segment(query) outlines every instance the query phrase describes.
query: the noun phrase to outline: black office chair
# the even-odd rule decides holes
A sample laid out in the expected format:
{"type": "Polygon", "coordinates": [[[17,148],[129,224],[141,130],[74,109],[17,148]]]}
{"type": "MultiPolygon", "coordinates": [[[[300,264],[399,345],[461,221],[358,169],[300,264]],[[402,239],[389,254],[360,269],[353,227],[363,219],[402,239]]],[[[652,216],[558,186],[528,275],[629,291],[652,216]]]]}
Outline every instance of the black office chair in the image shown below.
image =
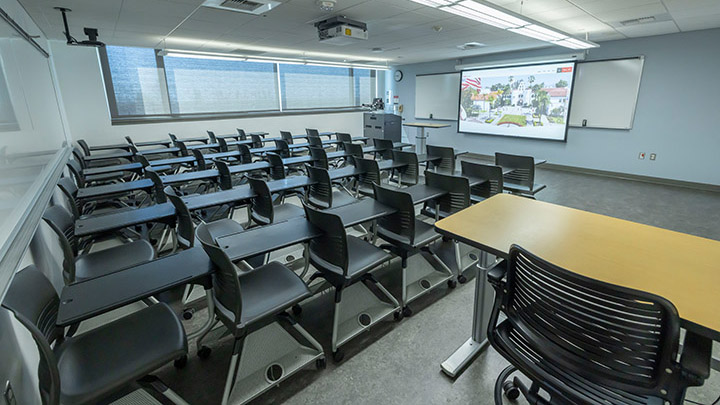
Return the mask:
{"type": "Polygon", "coordinates": [[[426,152],[428,156],[440,157],[440,159],[435,161],[428,161],[427,168],[434,171],[447,174],[454,174],[456,165],[456,159],[454,149],[451,147],[445,147],[430,145],[426,145],[426,152]]]}
{"type": "MultiPolygon", "coordinates": [[[[76,336],[64,337],[62,328],[55,325],[60,303],[58,295],[49,280],[32,264],[15,274],[2,303],[30,333],[38,349],[40,359],[38,367],[39,388],[42,405],[71,404],[94,404],[126,389],[129,385],[170,362],[187,354],[187,340],[181,323],[166,304],[157,304],[137,311],[76,336]]],[[[172,400],[180,397],[167,387],[163,387],[163,395],[172,400]]]]}
{"type": "Polygon", "coordinates": [[[316,129],[314,129],[306,128],[306,134],[308,137],[308,138],[312,137],[319,138],[320,136],[319,131],[316,129]]]}
{"type": "Polygon", "coordinates": [[[374,196],[374,184],[381,184],[382,180],[381,173],[378,166],[378,162],[373,159],[369,159],[353,158],[354,165],[361,173],[356,177],[355,192],[355,196],[357,199],[360,195],[367,196],[374,196]]]}
{"type": "Polygon", "coordinates": [[[319,276],[324,279],[334,287],[335,291],[332,337],[333,359],[337,362],[342,361],[344,355],[338,348],[361,330],[368,328],[391,314],[395,314],[396,319],[401,319],[400,303],[369,272],[391,259],[392,255],[358,237],[347,235],[341,219],[338,215],[315,209],[305,203],[305,211],[308,221],[322,232],[321,236],[312,239],[309,243],[309,259],[313,266],[318,269],[318,273],[313,274],[311,281],[319,276]],[[341,328],[341,304],[343,291],[357,282],[368,283],[381,294],[376,297],[387,304],[385,313],[374,318],[365,313],[365,320],[361,314],[359,319],[353,319],[348,322],[354,322],[349,331],[347,326],[341,329],[347,334],[339,337],[339,332],[341,328]]]}
{"type": "Polygon", "coordinates": [[[318,137],[308,137],[308,142],[311,147],[329,148],[328,147],[330,146],[323,144],[323,143],[322,139],[318,137]]]}
{"type": "Polygon", "coordinates": [[[252,148],[262,148],[264,144],[263,142],[263,138],[259,135],[255,134],[251,134],[252,146],[252,148]]]}
{"type": "MultiPolygon", "coordinates": [[[[272,152],[268,152],[265,156],[268,162],[271,165],[268,171],[271,180],[281,180],[286,178],[291,169],[288,168],[284,165],[283,160],[278,154],[272,152]]],[[[280,201],[283,202],[286,197],[294,195],[302,199],[304,196],[302,190],[287,190],[280,193],[280,201]]],[[[293,167],[292,172],[301,172],[301,169],[293,167]]]]}
{"type": "Polygon", "coordinates": [[[336,139],[341,142],[337,145],[338,150],[344,150],[344,144],[347,143],[353,143],[351,134],[346,133],[342,133],[338,132],[337,134],[336,132],[336,139]]]}
{"type": "Polygon", "coordinates": [[[503,193],[503,177],[502,168],[498,166],[488,165],[466,161],[461,161],[461,172],[463,176],[484,179],[487,181],[471,187],[470,192],[471,201],[474,203],[480,202],[497,194],[503,193]]]}
{"type": "Polygon", "coordinates": [[[530,156],[524,156],[501,153],[495,153],[495,164],[506,169],[512,169],[512,171],[504,175],[504,189],[516,194],[534,199],[536,193],[546,188],[546,185],[540,184],[534,182],[535,166],[534,158],[530,156]]]}
{"type": "Polygon", "coordinates": [[[288,145],[292,144],[294,143],[294,139],[292,133],[289,131],[280,131],[281,139],[286,141],[288,145]]]}
{"type": "Polygon", "coordinates": [[[236,130],[238,134],[238,139],[242,141],[247,140],[247,136],[244,130],[245,129],[237,128],[236,129],[236,130]]]}
{"type": "Polygon", "coordinates": [[[333,186],[328,170],[318,167],[306,165],[306,171],[310,180],[311,184],[307,189],[305,196],[305,202],[318,209],[325,209],[333,207],[337,207],[357,202],[357,200],[348,193],[344,191],[336,190],[333,186]]]}
{"type": "Polygon", "coordinates": [[[73,180],[68,177],[62,177],[57,184],[59,188],[65,197],[72,212],[73,217],[76,219],[93,212],[96,205],[95,203],[84,203],[77,199],[79,189],[73,180]]]}
{"type": "Polygon", "coordinates": [[[78,161],[74,159],[69,159],[66,165],[70,174],[74,179],[77,185],[81,188],[112,183],[120,181],[126,175],[122,172],[114,172],[99,174],[93,174],[85,175],[83,172],[84,169],[78,161]]]}
{"type": "Polygon", "coordinates": [[[309,148],[309,152],[312,159],[312,166],[319,167],[328,170],[329,168],[329,161],[327,155],[326,149],[319,147],[311,147],[309,148]]]}
{"type": "MultiPolygon", "coordinates": [[[[222,404],[226,404],[235,383],[246,337],[252,333],[274,322],[281,321],[289,323],[311,346],[305,346],[297,337],[290,335],[302,345],[316,353],[313,360],[318,368],[325,368],[324,352],[318,342],[296,322],[290,318],[287,310],[312,295],[307,285],[291,270],[277,262],[272,262],[251,271],[242,271],[235,266],[227,255],[214,241],[213,234],[206,224],[201,224],[196,231],[196,237],[217,268],[213,276],[214,303],[216,310],[216,315],[234,338],[232,356],[223,394],[222,404]]],[[[290,375],[288,374],[273,385],[290,375]]]]}
{"type": "Polygon", "coordinates": [[[293,156],[289,148],[289,144],[285,140],[279,139],[275,139],[274,142],[277,149],[276,153],[282,158],[288,158],[292,156],[293,156]]]}
{"type": "Polygon", "coordinates": [[[363,146],[361,144],[351,143],[343,143],[343,149],[348,152],[350,156],[358,158],[364,158],[363,146]]]}
{"type": "Polygon", "coordinates": [[[248,164],[253,162],[253,157],[249,147],[247,145],[243,144],[239,144],[238,143],[237,148],[240,153],[239,160],[241,164],[248,164]]]}
{"type": "Polygon", "coordinates": [[[418,184],[419,180],[419,166],[417,153],[398,150],[392,150],[392,160],[405,164],[404,165],[394,169],[394,173],[398,173],[397,183],[401,186],[408,186],[418,184]]]}
{"type": "Polygon", "coordinates": [[[68,284],[101,276],[129,267],[147,262],[155,259],[156,253],[151,244],[146,240],[139,240],[133,241],[90,253],[80,254],[82,247],[86,250],[89,246],[78,239],[74,233],[75,223],[73,215],[63,207],[56,205],[46,209],[43,215],[44,220],[56,234],[58,242],[63,254],[63,260],[62,265],[64,282],[68,284]]]}
{"type": "Polygon", "coordinates": [[[416,219],[414,206],[411,195],[401,190],[384,187],[374,183],[374,198],[382,204],[395,209],[394,213],[377,219],[377,233],[379,237],[391,244],[389,249],[401,257],[402,277],[402,302],[404,316],[412,316],[412,311],[408,304],[413,300],[419,297],[446,281],[450,288],[455,288],[454,274],[428,246],[441,238],[432,225],[416,219]],[[420,268],[413,269],[413,277],[408,277],[407,261],[410,256],[421,251],[427,252],[438,262],[446,273],[441,273],[433,269],[423,274],[420,268]]]}
{"type": "Polygon", "coordinates": [[[302,208],[296,205],[285,203],[276,205],[267,183],[262,179],[249,177],[248,182],[255,195],[250,201],[248,208],[248,228],[253,222],[260,226],[283,221],[303,216],[304,212],[302,208]]]}
{"type": "Polygon", "coordinates": [[[496,294],[487,334],[490,343],[511,365],[502,372],[495,386],[495,403],[501,405],[503,389],[509,397],[518,397],[519,391],[533,404],[683,404],[686,387],[701,385],[708,376],[712,345],[709,339],[700,339],[688,332],[695,344],[685,344],[680,362],[676,361],[680,334],[680,323],[677,310],[669,301],[656,295],[594,280],[556,266],[514,244],[505,266],[498,266],[487,274],[496,294]],[[529,389],[516,377],[513,382],[504,382],[516,368],[532,381],[529,389]],[[540,389],[549,394],[550,401],[538,395],[540,389]],[[506,318],[500,321],[500,311],[506,318]]]}
{"type": "MultiPolygon", "coordinates": [[[[115,158],[110,156],[106,159],[86,161],[85,156],[91,156],[89,147],[84,140],[80,139],[76,143],[81,147],[82,151],[76,147],[73,147],[73,154],[78,161],[80,161],[83,167],[100,167],[120,164],[128,162],[125,158],[115,158]]],[[[93,158],[105,155],[111,155],[119,150],[107,151],[104,153],[92,155],[93,158]]]]}
{"type": "Polygon", "coordinates": [[[373,138],[373,145],[380,151],[375,152],[373,156],[377,159],[379,155],[381,159],[392,159],[392,152],[394,149],[394,144],[392,140],[377,138],[373,138]]]}

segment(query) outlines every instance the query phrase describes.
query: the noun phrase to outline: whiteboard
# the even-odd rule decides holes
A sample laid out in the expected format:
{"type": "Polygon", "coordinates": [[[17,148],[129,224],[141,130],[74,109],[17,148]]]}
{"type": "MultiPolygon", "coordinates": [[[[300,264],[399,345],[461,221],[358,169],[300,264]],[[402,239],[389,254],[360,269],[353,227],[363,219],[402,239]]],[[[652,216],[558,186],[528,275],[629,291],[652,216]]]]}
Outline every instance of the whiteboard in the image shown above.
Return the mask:
{"type": "Polygon", "coordinates": [[[642,73],[644,57],[634,58],[577,63],[577,68],[570,109],[569,125],[575,127],[607,128],[612,129],[628,129],[632,128],[642,73]]]}
{"type": "Polygon", "coordinates": [[[444,74],[422,75],[416,75],[415,108],[415,118],[422,119],[453,120],[458,120],[460,77],[460,73],[448,73],[444,74]]]}

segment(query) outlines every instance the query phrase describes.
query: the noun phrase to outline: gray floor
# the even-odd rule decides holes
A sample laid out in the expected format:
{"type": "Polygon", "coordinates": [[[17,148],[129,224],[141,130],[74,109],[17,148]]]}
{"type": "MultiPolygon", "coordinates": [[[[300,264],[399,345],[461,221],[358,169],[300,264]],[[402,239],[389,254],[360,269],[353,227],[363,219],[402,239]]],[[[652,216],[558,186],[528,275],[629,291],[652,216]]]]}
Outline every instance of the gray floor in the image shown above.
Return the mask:
{"type": "MultiPolygon", "coordinates": [[[[491,349],[479,356],[460,377],[453,381],[441,373],[440,364],[470,335],[473,291],[473,282],[451,290],[444,286],[411,304],[416,314],[399,322],[384,322],[345,346],[346,358],[338,366],[329,361],[327,369],[322,371],[308,370],[295,375],[290,380],[255,400],[254,404],[284,403],[289,404],[439,404],[443,403],[474,404],[492,404],[492,389],[496,376],[507,363],[491,349]]],[[[720,240],[720,194],[581,174],[539,169],[536,180],[549,186],[537,199],[700,236],[720,240]]],[[[167,384],[192,404],[219,404],[232,342],[227,338],[210,344],[214,351],[209,359],[201,360],[191,351],[190,360],[184,369],[176,370],[170,365],[157,373],[167,384]]],[[[331,300],[328,294],[306,305],[300,322],[327,348],[329,344],[329,332],[331,300]]],[[[688,398],[709,405],[720,393],[720,377],[714,372],[706,384],[689,392],[688,398]]],[[[390,285],[400,269],[398,263],[394,262],[383,270],[390,285]]],[[[414,257],[409,266],[427,266],[422,258],[414,257]]],[[[199,322],[206,315],[200,310],[191,323],[199,322]]]]}

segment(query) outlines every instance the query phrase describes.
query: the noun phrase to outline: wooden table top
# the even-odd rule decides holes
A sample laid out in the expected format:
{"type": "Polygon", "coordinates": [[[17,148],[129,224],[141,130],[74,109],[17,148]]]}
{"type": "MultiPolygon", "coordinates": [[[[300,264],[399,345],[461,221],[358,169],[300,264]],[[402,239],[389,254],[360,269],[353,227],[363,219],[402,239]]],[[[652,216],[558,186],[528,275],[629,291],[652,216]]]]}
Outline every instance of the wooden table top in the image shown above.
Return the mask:
{"type": "Polygon", "coordinates": [[[450,127],[450,124],[427,123],[420,122],[411,122],[407,123],[404,123],[401,125],[414,127],[435,128],[441,128],[450,127]]]}
{"type": "Polygon", "coordinates": [[[677,308],[685,326],[717,341],[720,335],[720,242],[669,230],[507,194],[499,194],[436,223],[439,232],[499,256],[507,257],[511,244],[517,244],[548,261],[571,271],[598,280],[659,295],[671,301],[677,308]]]}

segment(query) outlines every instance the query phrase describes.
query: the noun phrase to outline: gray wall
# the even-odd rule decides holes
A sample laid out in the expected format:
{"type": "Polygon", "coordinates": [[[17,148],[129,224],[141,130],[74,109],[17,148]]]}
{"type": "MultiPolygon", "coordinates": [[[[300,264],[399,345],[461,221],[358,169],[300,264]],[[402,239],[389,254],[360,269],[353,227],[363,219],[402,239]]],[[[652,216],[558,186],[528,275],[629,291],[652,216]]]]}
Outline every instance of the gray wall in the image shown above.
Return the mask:
{"type": "MultiPolygon", "coordinates": [[[[693,32],[607,42],[601,43],[599,48],[591,50],[587,60],[616,58],[642,55],[646,57],[633,129],[627,131],[580,128],[569,128],[567,143],[458,133],[455,121],[449,129],[431,130],[428,143],[449,146],[483,154],[492,154],[497,151],[532,155],[557,164],[670,179],[720,185],[720,80],[720,54],[718,46],[720,42],[720,29],[693,32]],[[637,159],[640,151],[657,154],[657,161],[637,159]]],[[[404,108],[403,117],[408,121],[414,121],[415,75],[454,71],[457,60],[443,61],[397,66],[404,74],[404,80],[394,84],[393,92],[399,96],[404,108]]],[[[554,47],[533,51],[508,53],[464,59],[461,63],[471,63],[569,53],[564,48],[554,47]]],[[[406,130],[412,143],[415,131],[406,130]]]]}

